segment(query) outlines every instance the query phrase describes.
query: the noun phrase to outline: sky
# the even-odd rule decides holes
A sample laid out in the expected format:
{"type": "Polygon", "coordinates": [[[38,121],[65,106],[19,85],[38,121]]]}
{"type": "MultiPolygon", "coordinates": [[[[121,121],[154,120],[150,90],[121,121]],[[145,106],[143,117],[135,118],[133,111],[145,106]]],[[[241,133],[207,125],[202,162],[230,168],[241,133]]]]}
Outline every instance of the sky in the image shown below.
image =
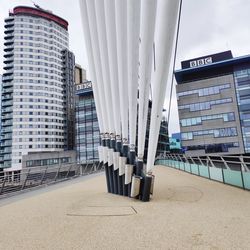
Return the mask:
{"type": "MultiPolygon", "coordinates": [[[[177,57],[175,68],[180,69],[180,62],[184,60],[228,50],[232,50],[234,57],[250,54],[250,48],[249,44],[250,38],[250,28],[249,30],[250,17],[249,13],[250,7],[250,0],[183,0],[182,11],[179,35],[177,57]]],[[[74,52],[76,58],[76,62],[84,68],[88,70],[88,66],[84,42],[84,36],[81,25],[80,17],[79,4],[78,0],[35,0],[36,4],[40,5],[42,8],[50,10],[55,14],[65,19],[69,22],[69,32],[70,50],[74,52]]],[[[23,5],[32,6],[32,1],[28,0],[0,0],[0,75],[3,71],[3,48],[4,26],[4,20],[8,15],[9,10],[13,9],[16,5],[23,5]]],[[[169,133],[179,132],[179,126],[177,105],[175,89],[174,87],[171,112],[169,124],[169,133]]],[[[169,98],[169,87],[166,95],[165,108],[168,108],[169,98]]]]}

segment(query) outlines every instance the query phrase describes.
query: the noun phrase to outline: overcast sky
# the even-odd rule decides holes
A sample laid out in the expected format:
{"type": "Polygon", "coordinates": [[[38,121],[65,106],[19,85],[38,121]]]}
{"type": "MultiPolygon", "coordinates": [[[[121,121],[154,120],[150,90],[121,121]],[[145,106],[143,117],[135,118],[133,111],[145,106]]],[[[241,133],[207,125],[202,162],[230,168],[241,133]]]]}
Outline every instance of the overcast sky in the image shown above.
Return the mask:
{"type": "MultiPolygon", "coordinates": [[[[180,61],[226,50],[232,50],[234,57],[250,54],[250,31],[249,27],[250,21],[250,0],[183,0],[182,16],[181,21],[179,40],[177,58],[176,69],[180,69],[180,61]]],[[[84,44],[84,39],[80,20],[79,5],[78,0],[36,0],[35,2],[43,8],[51,10],[55,14],[60,16],[69,22],[69,30],[70,48],[75,54],[77,63],[88,69],[87,61],[84,44]]],[[[18,5],[25,5],[32,6],[32,1],[28,0],[0,0],[0,74],[2,73],[3,49],[4,20],[8,15],[9,10],[18,5]]],[[[174,90],[174,94],[169,131],[171,133],[179,131],[179,126],[176,99],[174,90]]],[[[168,96],[166,96],[166,109],[168,106],[168,96]]]]}

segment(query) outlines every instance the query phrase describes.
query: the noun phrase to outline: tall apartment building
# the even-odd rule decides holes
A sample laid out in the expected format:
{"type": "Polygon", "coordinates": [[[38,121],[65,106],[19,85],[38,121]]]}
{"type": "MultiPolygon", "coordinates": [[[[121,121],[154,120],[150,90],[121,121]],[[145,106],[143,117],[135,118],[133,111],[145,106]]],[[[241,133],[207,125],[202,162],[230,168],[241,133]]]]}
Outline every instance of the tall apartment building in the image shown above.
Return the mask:
{"type": "Polygon", "coordinates": [[[64,104],[63,102],[64,110],[64,115],[65,129],[64,133],[65,141],[65,150],[73,150],[75,147],[75,73],[74,75],[75,67],[75,57],[73,53],[66,49],[62,51],[63,69],[63,86],[64,104]]]}
{"type": "Polygon", "coordinates": [[[246,56],[233,58],[231,51],[226,51],[221,53],[200,57],[182,62],[182,69],[175,72],[175,76],[178,83],[176,87],[177,91],[178,105],[182,144],[186,151],[186,155],[200,155],[216,153],[217,154],[237,154],[250,153],[250,55],[246,56]]]}
{"type": "MultiPolygon", "coordinates": [[[[1,85],[0,90],[0,105],[1,103],[2,95],[1,97],[2,87],[2,76],[0,73],[0,87],[1,85]]],[[[0,136],[1,134],[1,128],[2,130],[1,121],[1,105],[0,106],[0,136]]],[[[1,136],[0,138],[1,140],[1,136]]]]}
{"type": "Polygon", "coordinates": [[[35,8],[23,6],[14,7],[14,11],[9,13],[9,17],[5,19],[4,54],[4,69],[2,89],[2,128],[1,139],[2,156],[1,168],[8,168],[12,171],[20,170],[22,166],[22,156],[29,153],[40,152],[49,152],[60,151],[65,148],[65,120],[67,116],[64,111],[67,110],[65,98],[68,98],[65,89],[65,57],[62,56],[63,51],[68,50],[68,22],[49,11],[40,8],[35,8]]]}

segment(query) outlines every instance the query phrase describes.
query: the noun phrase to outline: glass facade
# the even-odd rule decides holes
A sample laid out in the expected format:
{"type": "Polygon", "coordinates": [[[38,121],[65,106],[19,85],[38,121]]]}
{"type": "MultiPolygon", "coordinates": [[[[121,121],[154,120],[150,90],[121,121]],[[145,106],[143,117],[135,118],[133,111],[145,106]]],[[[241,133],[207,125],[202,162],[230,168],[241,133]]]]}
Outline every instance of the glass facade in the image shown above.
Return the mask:
{"type": "Polygon", "coordinates": [[[208,152],[212,153],[225,152],[232,154],[250,154],[250,55],[234,58],[231,51],[220,52],[209,56],[213,59],[211,64],[196,68],[190,66],[190,62],[200,60],[200,58],[191,59],[182,62],[182,69],[176,71],[175,75],[177,83],[176,90],[177,95],[180,121],[180,129],[182,134],[183,146],[186,150],[186,155],[201,155],[208,152]],[[227,137],[224,141],[222,137],[227,137]]]}
{"type": "Polygon", "coordinates": [[[216,105],[224,104],[226,103],[230,103],[232,102],[232,98],[223,98],[225,99],[220,99],[204,102],[193,103],[184,105],[180,105],[178,108],[180,109],[178,110],[189,109],[190,111],[191,112],[204,110],[208,110],[211,109],[211,106],[216,105]]]}
{"type": "Polygon", "coordinates": [[[250,65],[248,65],[243,68],[235,69],[234,76],[235,81],[237,98],[242,131],[243,140],[246,153],[250,153],[250,65]]]}
{"type": "Polygon", "coordinates": [[[98,147],[100,144],[100,134],[95,105],[92,89],[88,91],[84,90],[75,91],[79,97],[78,101],[76,103],[76,126],[77,134],[76,138],[77,160],[80,162],[85,163],[89,163],[93,162],[98,161],[99,157],[98,156],[98,147]]]}
{"type": "Polygon", "coordinates": [[[219,85],[205,88],[197,89],[188,91],[180,92],[177,95],[178,98],[182,96],[187,96],[189,95],[198,94],[199,97],[203,96],[207,96],[211,95],[218,94],[222,91],[220,90],[226,89],[231,87],[229,83],[227,84],[219,85]]]}
{"type": "Polygon", "coordinates": [[[228,152],[228,149],[231,148],[239,147],[239,143],[237,142],[233,142],[231,143],[224,143],[212,144],[202,145],[188,146],[187,145],[186,150],[192,151],[197,150],[205,150],[205,153],[215,153],[224,152],[228,152]]]}
{"type": "Polygon", "coordinates": [[[223,119],[224,122],[234,121],[235,120],[235,116],[233,112],[228,113],[216,114],[202,116],[189,118],[185,119],[181,119],[180,122],[180,123],[182,127],[191,126],[202,125],[202,122],[205,121],[212,120],[223,119]]]}
{"type": "Polygon", "coordinates": [[[202,130],[183,133],[181,133],[182,139],[183,140],[193,140],[195,135],[196,136],[213,135],[214,138],[224,137],[228,137],[237,136],[237,128],[235,127],[232,127],[228,128],[222,128],[206,130],[202,130]]]}
{"type": "Polygon", "coordinates": [[[38,160],[32,160],[26,161],[26,167],[33,167],[40,166],[55,165],[61,163],[68,163],[72,160],[71,159],[70,157],[65,157],[61,158],[54,158],[38,160]]]}

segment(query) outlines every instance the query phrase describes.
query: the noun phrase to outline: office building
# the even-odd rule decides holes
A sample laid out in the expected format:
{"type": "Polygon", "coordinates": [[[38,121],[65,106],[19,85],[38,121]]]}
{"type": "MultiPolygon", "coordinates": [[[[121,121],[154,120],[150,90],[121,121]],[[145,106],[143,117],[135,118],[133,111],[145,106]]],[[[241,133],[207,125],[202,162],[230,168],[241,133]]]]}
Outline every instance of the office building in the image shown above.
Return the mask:
{"type": "Polygon", "coordinates": [[[51,166],[56,167],[61,166],[65,164],[74,163],[76,162],[76,151],[72,150],[67,150],[69,151],[46,152],[36,153],[27,153],[29,154],[23,156],[22,161],[22,168],[41,167],[49,167],[51,166]]]}
{"type": "Polygon", "coordinates": [[[76,96],[77,94],[76,103],[76,143],[77,157],[77,161],[83,163],[90,163],[94,162],[99,161],[98,151],[98,147],[101,139],[97,117],[94,98],[92,89],[92,85],[91,81],[87,81],[76,85],[76,96]]]}
{"type": "Polygon", "coordinates": [[[19,171],[22,167],[22,156],[29,153],[42,152],[51,152],[64,150],[68,140],[65,135],[67,125],[65,121],[68,114],[67,103],[67,89],[65,85],[65,76],[69,73],[65,73],[67,52],[62,52],[68,49],[68,23],[60,17],[55,15],[50,11],[44,10],[37,6],[35,8],[23,6],[19,6],[9,13],[9,17],[5,19],[4,54],[4,69],[2,89],[2,131],[1,135],[2,161],[1,167],[6,168],[10,171],[19,171]]]}
{"type": "Polygon", "coordinates": [[[76,85],[81,84],[86,81],[87,81],[86,78],[86,70],[82,68],[79,64],[75,64],[75,83],[76,85]]]}
{"type": "Polygon", "coordinates": [[[157,148],[157,155],[161,154],[162,153],[166,153],[170,152],[170,145],[168,131],[168,124],[165,118],[163,116],[160,127],[159,136],[157,148]]]}
{"type": "Polygon", "coordinates": [[[221,53],[200,57],[182,62],[182,69],[175,72],[175,76],[178,83],[176,87],[177,93],[182,145],[185,150],[187,155],[200,155],[216,153],[217,154],[237,154],[250,153],[250,55],[233,58],[231,51],[226,51],[221,53]]]}
{"type": "MultiPolygon", "coordinates": [[[[98,147],[100,143],[101,138],[99,128],[96,111],[94,98],[92,89],[92,85],[90,81],[86,81],[84,83],[76,85],[76,93],[77,97],[76,102],[76,139],[77,161],[84,163],[90,163],[99,161],[98,151],[98,147]]],[[[157,150],[157,155],[158,155],[164,152],[169,152],[168,128],[167,121],[163,118],[160,129],[158,145],[157,150]]],[[[149,131],[150,119],[148,119],[146,135],[145,147],[144,158],[147,154],[149,131]]],[[[149,102],[149,113],[148,118],[150,118],[151,106],[151,102],[149,102]]]]}
{"type": "MultiPolygon", "coordinates": [[[[168,124],[165,117],[163,115],[161,123],[160,128],[158,139],[158,143],[157,147],[156,156],[170,152],[168,130],[168,124]]],[[[146,131],[145,149],[144,156],[144,160],[146,161],[147,154],[148,150],[148,145],[149,133],[150,125],[151,109],[152,105],[151,100],[149,104],[148,115],[148,119],[146,131]]]]}

